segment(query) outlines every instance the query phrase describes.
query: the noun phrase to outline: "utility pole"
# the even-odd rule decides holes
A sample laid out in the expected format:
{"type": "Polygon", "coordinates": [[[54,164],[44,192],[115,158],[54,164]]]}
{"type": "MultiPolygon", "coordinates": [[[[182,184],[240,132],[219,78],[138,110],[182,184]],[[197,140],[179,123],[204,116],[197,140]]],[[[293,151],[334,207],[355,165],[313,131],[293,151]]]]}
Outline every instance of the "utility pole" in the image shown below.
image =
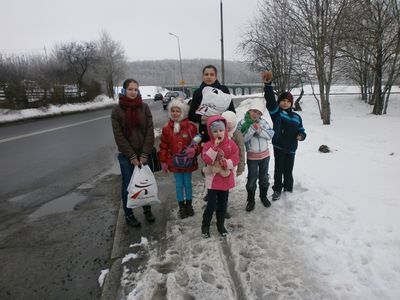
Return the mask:
{"type": "Polygon", "coordinates": [[[177,38],[178,46],[179,55],[180,69],[181,80],[180,83],[182,90],[182,92],[184,92],[184,88],[185,82],[183,78],[182,62],[181,55],[180,45],[179,36],[175,34],[171,33],[168,33],[171,35],[177,38]]]}
{"type": "Polygon", "coordinates": [[[221,79],[223,86],[225,83],[225,77],[224,58],[224,47],[223,28],[223,5],[222,0],[220,0],[220,17],[221,27],[220,25],[221,31],[221,79]]]}

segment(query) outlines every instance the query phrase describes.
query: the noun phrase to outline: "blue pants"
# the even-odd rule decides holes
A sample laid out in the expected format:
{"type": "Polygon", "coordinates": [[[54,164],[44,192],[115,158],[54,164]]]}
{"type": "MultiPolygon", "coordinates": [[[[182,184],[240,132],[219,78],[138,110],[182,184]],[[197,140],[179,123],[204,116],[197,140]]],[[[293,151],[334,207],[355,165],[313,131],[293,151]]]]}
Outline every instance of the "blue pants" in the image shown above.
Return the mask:
{"type": "Polygon", "coordinates": [[[174,173],[175,180],[176,186],[176,191],[177,201],[180,202],[184,201],[184,191],[186,196],[186,200],[192,200],[192,174],[191,172],[188,172],[184,173],[174,173]]]}
{"type": "MultiPolygon", "coordinates": [[[[129,159],[125,157],[122,153],[118,153],[118,160],[120,165],[121,173],[122,184],[121,189],[121,198],[123,203],[123,207],[125,216],[128,216],[133,214],[133,212],[131,208],[127,208],[127,201],[128,193],[127,189],[132,175],[134,170],[135,166],[131,164],[129,159]]],[[[151,206],[143,206],[143,210],[146,211],[151,210],[151,206]]]]}
{"type": "Polygon", "coordinates": [[[268,171],[270,158],[269,156],[261,160],[247,160],[248,174],[247,182],[246,187],[248,194],[254,196],[257,186],[257,179],[258,181],[260,193],[260,197],[263,198],[267,196],[267,192],[269,185],[269,178],[268,171]]]}

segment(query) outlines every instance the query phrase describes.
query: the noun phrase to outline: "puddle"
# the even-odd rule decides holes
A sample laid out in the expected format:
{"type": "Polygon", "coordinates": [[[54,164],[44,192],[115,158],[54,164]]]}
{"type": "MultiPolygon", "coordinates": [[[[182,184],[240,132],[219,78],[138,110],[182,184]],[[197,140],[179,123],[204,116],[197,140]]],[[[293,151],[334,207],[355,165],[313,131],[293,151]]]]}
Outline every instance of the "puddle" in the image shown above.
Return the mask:
{"type": "Polygon", "coordinates": [[[46,215],[65,212],[72,211],[77,204],[87,199],[87,197],[74,192],[63,196],[59,198],[53,200],[43,205],[31,214],[30,213],[29,218],[35,219],[46,215]]]}

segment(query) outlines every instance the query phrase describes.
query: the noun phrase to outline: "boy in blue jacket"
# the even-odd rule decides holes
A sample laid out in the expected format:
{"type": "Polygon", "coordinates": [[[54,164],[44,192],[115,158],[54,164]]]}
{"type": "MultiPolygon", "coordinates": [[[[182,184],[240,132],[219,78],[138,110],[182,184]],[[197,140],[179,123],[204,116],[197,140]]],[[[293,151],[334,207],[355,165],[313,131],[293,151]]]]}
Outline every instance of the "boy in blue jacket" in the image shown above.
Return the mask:
{"type": "Polygon", "coordinates": [[[293,177],[292,173],[294,164],[296,150],[298,145],[298,141],[302,141],[307,137],[304,129],[300,115],[293,111],[293,97],[290,92],[284,92],[280,94],[277,101],[271,84],[272,78],[272,71],[266,71],[263,75],[263,80],[265,84],[264,89],[264,96],[266,100],[266,106],[273,122],[273,127],[275,134],[272,140],[274,151],[275,164],[274,171],[274,180],[272,200],[275,201],[279,199],[282,191],[293,192],[293,177]]]}

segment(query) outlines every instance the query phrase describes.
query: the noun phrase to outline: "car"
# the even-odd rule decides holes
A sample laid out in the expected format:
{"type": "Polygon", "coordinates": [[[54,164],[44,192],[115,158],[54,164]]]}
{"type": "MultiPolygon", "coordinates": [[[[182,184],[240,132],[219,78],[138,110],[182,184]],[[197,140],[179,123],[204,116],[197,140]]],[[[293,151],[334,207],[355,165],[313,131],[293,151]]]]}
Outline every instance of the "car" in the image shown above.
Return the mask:
{"type": "Polygon", "coordinates": [[[156,101],[161,100],[162,102],[163,98],[163,95],[160,93],[156,93],[154,97],[154,101],[156,101]]]}
{"type": "Polygon", "coordinates": [[[162,100],[162,104],[165,111],[166,110],[169,103],[173,98],[179,98],[183,100],[187,99],[187,95],[184,92],[180,91],[171,91],[166,93],[162,100]]]}

